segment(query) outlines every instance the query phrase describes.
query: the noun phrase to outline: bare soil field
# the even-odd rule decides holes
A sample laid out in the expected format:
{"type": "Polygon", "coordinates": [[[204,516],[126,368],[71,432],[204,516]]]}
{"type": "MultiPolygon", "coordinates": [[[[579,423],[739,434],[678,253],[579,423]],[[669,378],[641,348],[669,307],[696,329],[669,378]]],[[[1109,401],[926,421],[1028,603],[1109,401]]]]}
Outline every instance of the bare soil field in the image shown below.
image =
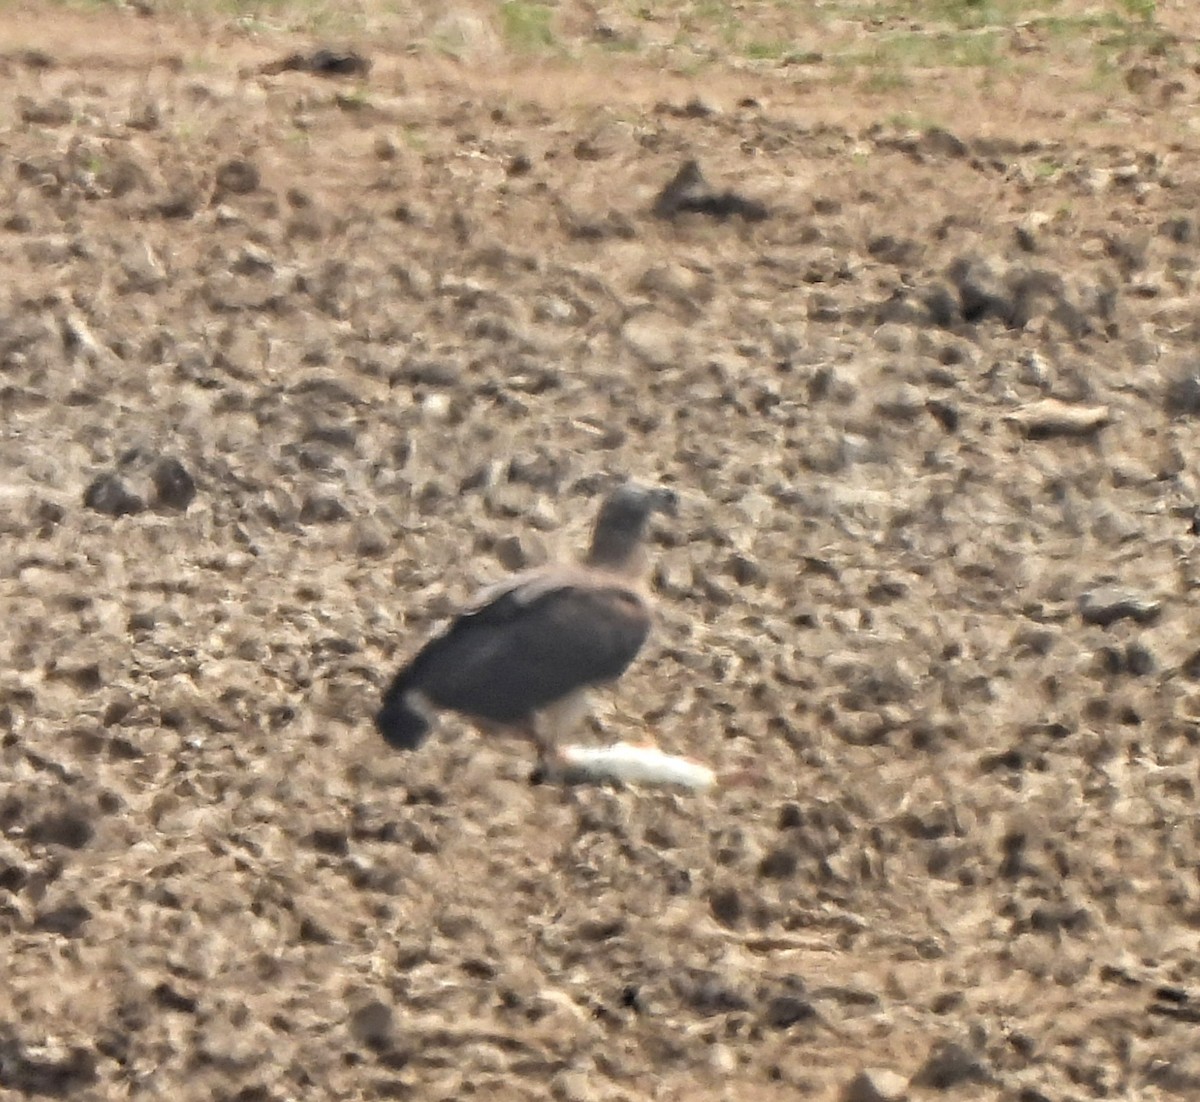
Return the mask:
{"type": "Polygon", "coordinates": [[[1187,5],[1050,3],[1043,18],[953,21],[983,5],[910,5],[507,7],[307,13],[261,3],[252,19],[164,4],[0,6],[0,761],[0,1088],[14,1096],[196,1099],[915,1100],[939,1098],[1025,1102],[1200,1098],[1200,649],[1192,603],[1200,578],[1198,18],[1187,5]],[[482,583],[581,547],[603,489],[624,476],[670,484],[683,506],[653,531],[657,628],[636,666],[596,707],[580,741],[651,737],[731,778],[711,793],[530,784],[530,748],[485,738],[450,718],[417,754],[390,753],[370,724],[382,687],[431,630],[482,583]],[[662,195],[691,160],[700,178],[662,195]]]}

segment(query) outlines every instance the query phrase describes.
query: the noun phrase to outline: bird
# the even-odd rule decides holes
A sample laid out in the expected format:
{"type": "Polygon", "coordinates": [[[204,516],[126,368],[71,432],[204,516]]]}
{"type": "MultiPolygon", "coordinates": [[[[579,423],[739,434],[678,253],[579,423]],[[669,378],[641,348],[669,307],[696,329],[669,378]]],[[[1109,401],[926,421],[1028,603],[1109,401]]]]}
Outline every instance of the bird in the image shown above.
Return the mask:
{"type": "Polygon", "coordinates": [[[579,562],[547,565],[518,573],[483,590],[457,614],[446,629],[427,641],[391,679],[375,717],[375,728],[389,746],[402,751],[414,751],[425,743],[440,712],[457,713],[485,734],[512,734],[530,740],[538,751],[534,778],[552,775],[559,761],[559,742],[585,715],[590,690],[615,682],[631,665],[651,632],[653,610],[644,581],[649,565],[645,539],[653,513],[676,514],[679,496],[669,487],[627,481],[611,492],[600,505],[587,552],[579,562]]]}

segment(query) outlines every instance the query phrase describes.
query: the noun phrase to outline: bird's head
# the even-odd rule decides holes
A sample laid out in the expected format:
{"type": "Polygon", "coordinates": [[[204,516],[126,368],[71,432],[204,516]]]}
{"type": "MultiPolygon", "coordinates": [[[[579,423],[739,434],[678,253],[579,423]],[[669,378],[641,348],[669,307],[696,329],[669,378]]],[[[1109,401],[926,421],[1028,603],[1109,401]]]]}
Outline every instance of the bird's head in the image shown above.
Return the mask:
{"type": "Polygon", "coordinates": [[[678,507],[678,496],[674,490],[661,486],[650,486],[629,482],[615,489],[604,501],[597,517],[589,559],[589,564],[614,569],[634,569],[634,560],[640,549],[651,515],[658,512],[674,515],[678,507]]]}

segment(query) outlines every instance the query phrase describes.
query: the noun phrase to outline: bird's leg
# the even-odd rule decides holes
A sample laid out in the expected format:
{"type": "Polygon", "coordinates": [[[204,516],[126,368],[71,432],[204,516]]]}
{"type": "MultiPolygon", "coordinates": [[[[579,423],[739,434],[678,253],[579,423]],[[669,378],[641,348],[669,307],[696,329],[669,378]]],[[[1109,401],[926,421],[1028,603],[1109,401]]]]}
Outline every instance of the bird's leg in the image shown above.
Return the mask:
{"type": "Polygon", "coordinates": [[[561,760],[556,741],[543,723],[535,721],[529,724],[528,733],[536,749],[537,761],[533,776],[540,783],[557,778],[561,760]]]}
{"type": "Polygon", "coordinates": [[[561,745],[564,738],[578,726],[587,708],[587,691],[577,691],[546,707],[526,722],[526,730],[537,748],[538,762],[534,775],[539,782],[560,778],[566,771],[561,745]]]}

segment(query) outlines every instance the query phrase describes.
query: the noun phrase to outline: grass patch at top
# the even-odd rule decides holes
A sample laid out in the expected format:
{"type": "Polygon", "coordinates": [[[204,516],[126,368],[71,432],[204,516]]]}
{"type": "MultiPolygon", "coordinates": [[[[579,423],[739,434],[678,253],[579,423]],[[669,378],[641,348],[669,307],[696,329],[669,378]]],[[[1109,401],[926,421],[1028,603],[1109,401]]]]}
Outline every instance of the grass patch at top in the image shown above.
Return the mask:
{"type": "Polygon", "coordinates": [[[535,52],[552,48],[557,44],[552,23],[553,12],[550,6],[537,0],[503,0],[499,8],[500,27],[504,40],[511,48],[523,52],[535,52]]]}
{"type": "Polygon", "coordinates": [[[844,63],[899,70],[959,67],[992,67],[1005,60],[1005,45],[1001,31],[973,31],[969,32],[903,32],[880,35],[862,50],[843,56],[840,60],[844,63]]]}

